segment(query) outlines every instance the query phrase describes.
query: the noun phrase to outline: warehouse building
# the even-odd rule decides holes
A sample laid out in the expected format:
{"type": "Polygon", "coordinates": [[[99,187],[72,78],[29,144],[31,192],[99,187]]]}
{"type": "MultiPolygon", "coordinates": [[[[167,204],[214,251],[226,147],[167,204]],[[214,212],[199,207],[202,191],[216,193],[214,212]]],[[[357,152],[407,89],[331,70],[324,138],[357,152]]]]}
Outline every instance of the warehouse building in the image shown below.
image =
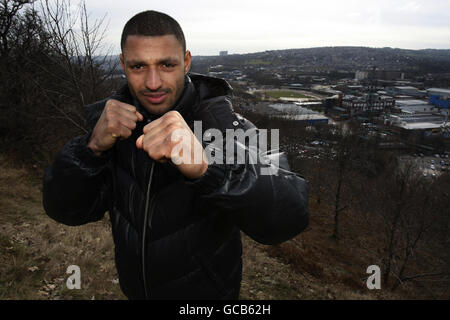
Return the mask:
{"type": "Polygon", "coordinates": [[[432,88],[427,90],[429,98],[429,102],[435,106],[440,108],[444,108],[448,109],[450,106],[450,90],[448,89],[432,88]]]}
{"type": "Polygon", "coordinates": [[[438,111],[436,107],[426,101],[422,100],[414,100],[410,99],[412,100],[402,100],[396,101],[396,108],[400,109],[401,114],[423,114],[436,112],[438,111]]]}

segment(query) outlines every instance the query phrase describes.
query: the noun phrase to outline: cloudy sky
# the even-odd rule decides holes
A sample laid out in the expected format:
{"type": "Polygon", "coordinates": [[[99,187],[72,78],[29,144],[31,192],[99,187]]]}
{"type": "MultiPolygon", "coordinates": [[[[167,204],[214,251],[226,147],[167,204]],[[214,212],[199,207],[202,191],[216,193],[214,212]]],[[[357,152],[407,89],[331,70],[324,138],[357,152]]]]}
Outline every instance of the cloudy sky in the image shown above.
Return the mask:
{"type": "Polygon", "coordinates": [[[219,51],[226,50],[230,53],[245,53],[279,49],[316,47],[323,46],[355,46],[388,47],[415,49],[433,48],[450,49],[450,0],[372,0],[312,0],[307,1],[297,0],[167,0],[124,0],[120,1],[100,0],[85,0],[92,19],[100,18],[105,15],[109,25],[106,42],[115,45],[115,53],[119,52],[120,35],[125,22],[138,12],[151,9],[164,12],[175,18],[181,25],[185,33],[187,44],[193,55],[217,55],[219,51]]]}

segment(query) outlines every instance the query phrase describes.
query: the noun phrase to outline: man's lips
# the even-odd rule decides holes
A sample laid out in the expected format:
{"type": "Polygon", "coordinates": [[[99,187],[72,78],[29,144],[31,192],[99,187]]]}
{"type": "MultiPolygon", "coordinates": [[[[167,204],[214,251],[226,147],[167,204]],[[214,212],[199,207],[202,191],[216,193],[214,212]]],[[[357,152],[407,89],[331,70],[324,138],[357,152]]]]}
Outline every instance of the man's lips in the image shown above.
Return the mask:
{"type": "Polygon", "coordinates": [[[168,94],[166,93],[155,93],[151,94],[144,94],[144,96],[150,103],[155,104],[159,104],[163,102],[166,98],[168,94]]]}

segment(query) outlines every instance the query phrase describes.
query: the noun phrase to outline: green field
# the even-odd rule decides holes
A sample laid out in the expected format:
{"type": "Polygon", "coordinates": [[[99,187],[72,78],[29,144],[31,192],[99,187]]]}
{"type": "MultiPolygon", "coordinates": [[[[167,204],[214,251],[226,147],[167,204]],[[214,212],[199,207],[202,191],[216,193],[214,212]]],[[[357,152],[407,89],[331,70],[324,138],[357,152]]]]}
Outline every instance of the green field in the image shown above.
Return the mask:
{"type": "Polygon", "coordinates": [[[274,91],[265,91],[265,95],[272,98],[277,99],[282,98],[280,97],[295,98],[303,98],[307,99],[308,98],[312,98],[309,96],[307,96],[303,94],[292,91],[290,91],[284,90],[286,91],[281,90],[278,90],[274,91]]]}
{"type": "Polygon", "coordinates": [[[246,60],[246,64],[253,65],[271,65],[271,62],[270,61],[266,61],[262,59],[252,59],[247,61],[246,60]]]}

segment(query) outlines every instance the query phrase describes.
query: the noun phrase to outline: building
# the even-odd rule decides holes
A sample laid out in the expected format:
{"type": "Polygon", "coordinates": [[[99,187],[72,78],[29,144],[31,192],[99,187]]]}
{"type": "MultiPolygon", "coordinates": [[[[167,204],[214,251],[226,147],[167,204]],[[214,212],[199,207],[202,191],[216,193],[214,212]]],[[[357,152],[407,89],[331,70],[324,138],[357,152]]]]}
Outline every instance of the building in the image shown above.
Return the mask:
{"type": "Polygon", "coordinates": [[[305,124],[310,126],[318,124],[328,124],[329,118],[322,114],[318,112],[308,109],[310,105],[297,103],[291,104],[268,104],[269,108],[279,111],[271,115],[272,116],[294,121],[305,124]]]}
{"type": "Polygon", "coordinates": [[[355,76],[355,80],[362,81],[368,79],[374,79],[386,81],[404,80],[405,78],[405,73],[399,72],[401,71],[378,70],[370,70],[365,71],[356,71],[355,76]]]}
{"type": "Polygon", "coordinates": [[[385,88],[385,90],[388,94],[393,96],[397,98],[397,97],[422,98],[426,97],[426,91],[422,91],[416,88],[417,87],[407,86],[395,86],[393,87],[389,87],[385,88]]]}
{"type": "Polygon", "coordinates": [[[288,84],[288,88],[291,89],[302,89],[303,85],[298,83],[290,83],[292,84],[288,84]]]}
{"type": "Polygon", "coordinates": [[[395,105],[395,100],[388,96],[381,96],[374,94],[376,95],[366,95],[362,97],[358,97],[351,95],[347,95],[343,97],[341,106],[340,107],[350,116],[367,112],[372,112],[379,113],[383,112],[387,110],[391,110],[395,105]]]}
{"type": "Polygon", "coordinates": [[[359,80],[359,81],[367,79],[369,75],[369,72],[367,71],[356,71],[355,76],[355,80],[359,80]]]}
{"type": "Polygon", "coordinates": [[[429,102],[435,106],[440,108],[444,108],[448,109],[450,106],[450,90],[448,89],[432,88],[427,90],[429,98],[429,102]]]}
{"type": "Polygon", "coordinates": [[[430,104],[426,101],[422,100],[416,100],[410,99],[408,100],[397,100],[396,103],[396,107],[401,110],[399,111],[403,114],[429,114],[433,112],[437,111],[434,105],[430,104]]]}
{"type": "Polygon", "coordinates": [[[221,56],[227,56],[228,55],[228,51],[220,51],[219,54],[221,56]]]}
{"type": "Polygon", "coordinates": [[[389,124],[393,127],[397,128],[401,132],[406,133],[414,131],[422,132],[426,135],[435,134],[440,134],[450,129],[450,124],[446,121],[444,116],[438,114],[428,115],[424,114],[420,115],[397,115],[391,114],[387,120],[386,118],[386,124],[389,124]]]}
{"type": "Polygon", "coordinates": [[[276,115],[275,117],[280,117],[288,120],[295,121],[299,123],[305,124],[309,126],[313,126],[319,124],[328,124],[329,122],[329,118],[323,115],[319,114],[308,114],[304,115],[286,115],[280,116],[276,115]]]}
{"type": "Polygon", "coordinates": [[[337,95],[342,93],[341,91],[335,90],[330,86],[322,85],[315,85],[311,87],[311,92],[320,94],[325,95],[337,95]]]}

